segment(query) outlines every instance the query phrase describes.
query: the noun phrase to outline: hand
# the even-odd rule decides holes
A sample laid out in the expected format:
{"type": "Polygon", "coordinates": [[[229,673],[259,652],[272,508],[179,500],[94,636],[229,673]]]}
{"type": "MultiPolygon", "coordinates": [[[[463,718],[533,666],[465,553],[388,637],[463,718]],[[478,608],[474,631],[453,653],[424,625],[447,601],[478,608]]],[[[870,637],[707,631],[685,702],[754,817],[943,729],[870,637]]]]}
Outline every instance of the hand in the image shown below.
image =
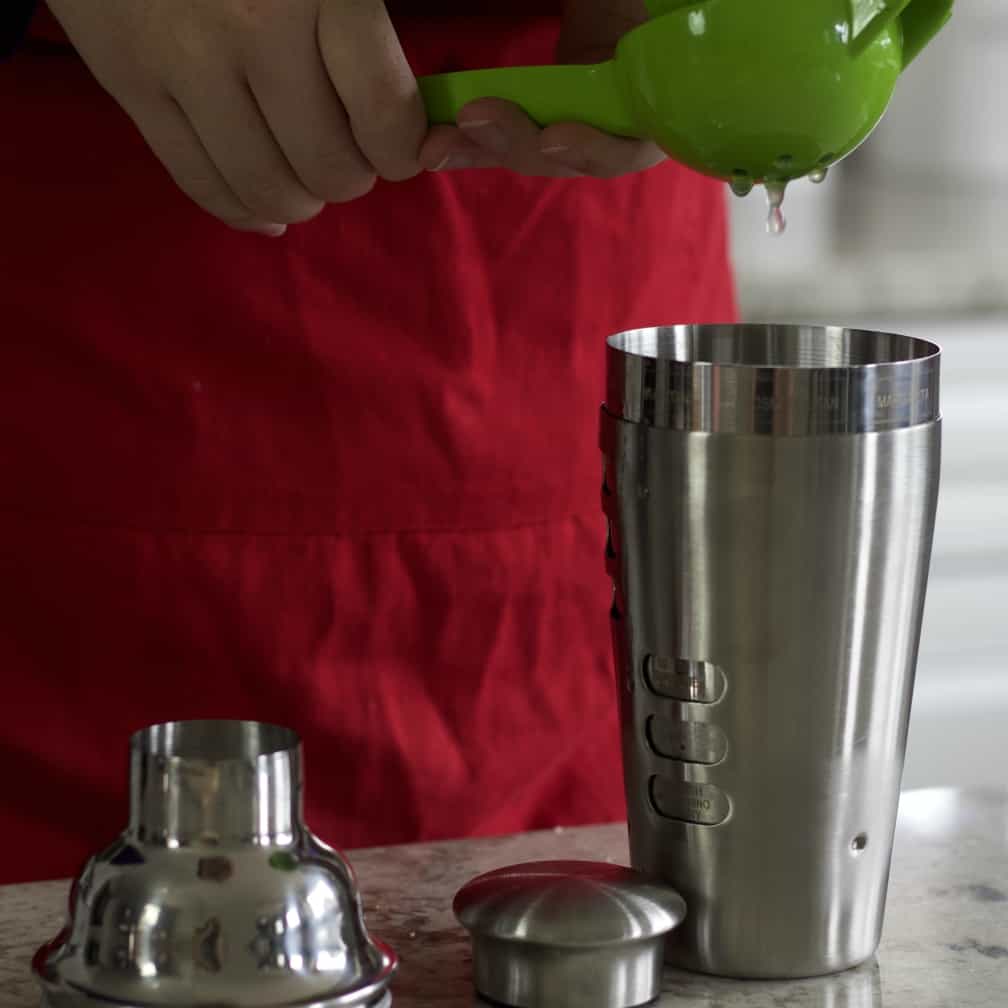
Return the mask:
{"type": "MultiPolygon", "coordinates": [[[[521,174],[554,177],[582,176],[613,177],[654,167],[666,157],[654,143],[610,136],[596,129],[577,123],[554,124],[542,130],[515,104],[494,99],[481,99],[466,106],[459,114],[457,126],[434,126],[420,151],[420,162],[427,170],[447,170],[478,167],[505,167],[521,174]]],[[[595,63],[611,57],[619,38],[648,18],[643,0],[568,0],[557,59],[562,63],[595,63]]]]}
{"type": "Polygon", "coordinates": [[[286,224],[315,217],[326,203],[348,201],[369,191],[377,177],[401,181],[419,172],[418,151],[428,129],[423,103],[382,0],[49,0],[50,8],[101,85],[122,105],[178,185],[201,207],[236,228],[275,235],[283,233],[286,224]]]}

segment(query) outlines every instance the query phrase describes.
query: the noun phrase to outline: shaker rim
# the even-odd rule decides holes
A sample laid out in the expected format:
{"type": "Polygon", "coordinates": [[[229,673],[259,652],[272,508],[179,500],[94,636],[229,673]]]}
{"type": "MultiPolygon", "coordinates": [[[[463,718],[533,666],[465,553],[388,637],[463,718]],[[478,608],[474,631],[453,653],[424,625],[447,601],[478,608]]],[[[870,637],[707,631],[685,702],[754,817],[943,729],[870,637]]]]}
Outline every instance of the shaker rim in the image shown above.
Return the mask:
{"type": "Polygon", "coordinates": [[[208,719],[195,719],[162,722],[145,726],[130,735],[129,751],[137,756],[160,757],[170,762],[177,760],[257,760],[299,750],[302,743],[299,734],[291,728],[278,724],[248,720],[208,719]]]}
{"type": "Polygon", "coordinates": [[[806,373],[818,371],[831,372],[853,371],[864,372],[882,368],[927,366],[938,361],[942,353],[942,346],[929,339],[889,331],[821,324],[744,322],[735,324],[675,324],[637,327],[612,334],[606,340],[608,350],[646,362],[665,362],[685,368],[796,371],[806,373]],[[683,352],[687,341],[694,346],[699,339],[707,347],[716,339],[731,336],[794,338],[807,341],[798,350],[795,360],[753,359],[714,359],[718,354],[702,351],[694,355],[683,352]],[[892,352],[883,359],[872,359],[868,349],[881,347],[906,347],[905,352],[892,352]],[[823,347],[832,340],[839,359],[830,360],[823,347]]]}

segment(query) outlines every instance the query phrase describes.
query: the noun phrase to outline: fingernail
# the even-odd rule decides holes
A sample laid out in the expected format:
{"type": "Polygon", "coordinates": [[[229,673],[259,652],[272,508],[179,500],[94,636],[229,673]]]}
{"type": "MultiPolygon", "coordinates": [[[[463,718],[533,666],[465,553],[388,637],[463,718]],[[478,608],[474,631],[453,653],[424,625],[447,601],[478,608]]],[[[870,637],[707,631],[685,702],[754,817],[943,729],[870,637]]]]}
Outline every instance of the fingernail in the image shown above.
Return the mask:
{"type": "Polygon", "coordinates": [[[585,164],[581,155],[576,151],[565,145],[551,145],[540,148],[540,153],[562,166],[576,173],[585,174],[585,164]]]}
{"type": "Polygon", "coordinates": [[[284,235],[287,229],[287,225],[276,223],[252,221],[234,223],[230,225],[234,230],[259,234],[270,237],[278,237],[284,235]]]}
{"type": "Polygon", "coordinates": [[[570,147],[563,145],[552,145],[541,148],[541,153],[547,157],[569,168],[576,169],[580,167],[576,153],[570,147]]]}
{"type": "Polygon", "coordinates": [[[472,159],[464,153],[457,152],[446,155],[435,167],[429,170],[436,172],[468,168],[472,166],[472,159]]]}
{"type": "Polygon", "coordinates": [[[508,145],[506,134],[497,124],[489,120],[472,120],[458,123],[464,133],[482,148],[496,154],[504,153],[508,145]]]}

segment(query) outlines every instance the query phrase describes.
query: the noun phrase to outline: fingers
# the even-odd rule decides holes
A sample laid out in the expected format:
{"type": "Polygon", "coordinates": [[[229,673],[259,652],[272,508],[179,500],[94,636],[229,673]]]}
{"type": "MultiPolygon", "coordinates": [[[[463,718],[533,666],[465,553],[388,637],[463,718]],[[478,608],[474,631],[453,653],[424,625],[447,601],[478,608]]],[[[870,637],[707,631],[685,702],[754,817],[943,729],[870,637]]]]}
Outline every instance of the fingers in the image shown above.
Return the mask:
{"type": "Polygon", "coordinates": [[[323,200],[309,192],[297,176],[271,132],[246,81],[223,67],[194,94],[187,87],[176,92],[176,97],[210,157],[232,190],[254,216],[279,223],[290,223],[307,220],[317,215],[324,206],[323,200]]]}
{"type": "Polygon", "coordinates": [[[381,177],[392,181],[410,178],[420,171],[418,152],[427,130],[426,112],[415,80],[383,3],[378,0],[321,0],[318,21],[318,45],[326,71],[348,114],[353,135],[363,154],[381,177]]]}
{"type": "Polygon", "coordinates": [[[356,144],[345,109],[327,73],[317,41],[314,12],[302,5],[283,5],[274,9],[274,15],[260,37],[260,43],[247,56],[246,70],[249,86],[272,134],[300,182],[314,196],[323,201],[341,203],[362,196],[373,187],[376,176],[374,168],[356,144]]]}
{"type": "Polygon", "coordinates": [[[211,159],[192,126],[176,102],[168,95],[144,103],[134,102],[125,108],[137,124],[148,145],[178,186],[201,208],[237,229],[255,231],[272,236],[283,234],[286,226],[274,220],[257,216],[239,198],[211,159]]]}
{"type": "Polygon", "coordinates": [[[446,170],[477,167],[502,167],[526,175],[552,177],[572,177],[578,174],[576,170],[549,158],[540,148],[540,129],[521,109],[511,103],[495,99],[482,99],[468,105],[459,115],[458,128],[440,127],[432,130],[422,149],[422,164],[430,170],[446,170]]]}
{"type": "Polygon", "coordinates": [[[420,150],[419,159],[421,166],[425,169],[431,171],[453,170],[488,167],[501,167],[497,156],[474,143],[457,126],[437,125],[431,128],[420,150]]]}
{"type": "Polygon", "coordinates": [[[432,130],[421,151],[421,163],[429,170],[447,170],[472,167],[500,166],[522,174],[557,178],[581,176],[611,178],[653,167],[666,158],[660,149],[648,142],[612,136],[582,124],[564,123],[541,129],[513,104],[493,99],[485,99],[469,104],[459,115],[459,128],[443,127],[432,130]]]}
{"type": "Polygon", "coordinates": [[[649,169],[667,160],[664,152],[653,142],[614,136],[582,124],[564,123],[549,127],[542,131],[540,139],[541,148],[551,160],[559,162],[582,174],[600,178],[612,178],[649,169]]]}
{"type": "Polygon", "coordinates": [[[483,150],[496,156],[502,166],[520,174],[555,177],[569,177],[576,174],[576,170],[560,162],[553,161],[543,152],[540,142],[541,130],[517,105],[497,100],[485,100],[472,103],[459,114],[458,127],[470,141],[483,150]]]}
{"type": "Polygon", "coordinates": [[[281,3],[244,0],[159,0],[154,4],[137,4],[135,0],[104,0],[99,6],[82,0],[52,0],[53,11],[99,82],[124,106],[175,180],[202,207],[235,226],[261,226],[269,232],[315,216],[327,202],[341,202],[365,194],[378,178],[406,179],[420,171],[417,155],[428,125],[417,86],[381,0],[285,0],[281,3]]]}

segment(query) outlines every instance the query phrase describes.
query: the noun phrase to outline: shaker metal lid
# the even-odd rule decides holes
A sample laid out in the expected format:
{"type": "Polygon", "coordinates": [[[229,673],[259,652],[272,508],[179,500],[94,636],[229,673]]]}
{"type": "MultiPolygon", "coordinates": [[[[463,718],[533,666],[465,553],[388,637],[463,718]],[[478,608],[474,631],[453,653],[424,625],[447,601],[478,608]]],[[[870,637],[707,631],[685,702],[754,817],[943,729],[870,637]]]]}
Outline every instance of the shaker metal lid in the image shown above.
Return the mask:
{"type": "Polygon", "coordinates": [[[473,879],[458,892],[453,905],[457,918],[472,935],[474,984],[481,995],[502,1004],[527,1008],[625,1008],[648,1003],[660,994],[665,936],[681,922],[686,912],[684,900],[672,889],[631,869],[613,864],[577,861],[530,862],[493,871],[473,879]]]}

